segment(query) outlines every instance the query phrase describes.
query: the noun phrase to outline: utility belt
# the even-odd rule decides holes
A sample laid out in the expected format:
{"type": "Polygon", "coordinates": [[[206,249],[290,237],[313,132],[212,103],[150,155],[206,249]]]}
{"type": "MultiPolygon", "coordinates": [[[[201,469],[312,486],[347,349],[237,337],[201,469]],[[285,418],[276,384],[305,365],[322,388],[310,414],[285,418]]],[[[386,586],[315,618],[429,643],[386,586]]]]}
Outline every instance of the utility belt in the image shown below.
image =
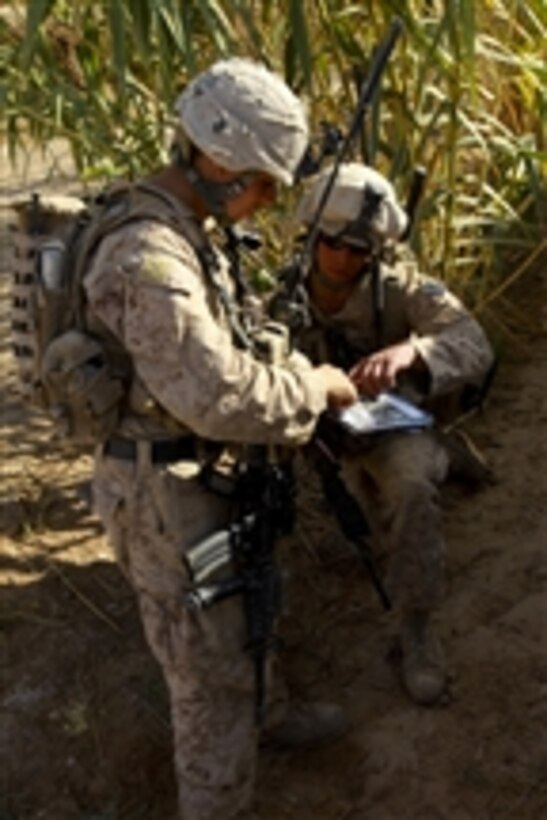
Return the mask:
{"type": "Polygon", "coordinates": [[[221,458],[226,446],[222,443],[199,438],[195,436],[185,436],[180,438],[161,440],[140,440],[118,437],[111,438],[102,445],[101,451],[103,456],[129,462],[137,462],[140,447],[144,444],[148,446],[150,462],[154,465],[168,464],[184,461],[193,461],[200,464],[199,479],[203,487],[209,491],[226,498],[234,497],[237,482],[235,462],[232,458],[229,466],[221,464],[221,458]]]}
{"type": "MultiPolygon", "coordinates": [[[[154,464],[166,464],[186,460],[196,460],[206,452],[208,443],[198,439],[193,435],[174,439],[160,440],[146,442],[150,449],[150,461],[154,464]]],[[[138,450],[144,441],[118,437],[114,437],[106,441],[102,446],[102,452],[103,456],[125,461],[137,462],[138,456],[138,450]]],[[[212,442],[210,448],[212,452],[212,442]]]]}

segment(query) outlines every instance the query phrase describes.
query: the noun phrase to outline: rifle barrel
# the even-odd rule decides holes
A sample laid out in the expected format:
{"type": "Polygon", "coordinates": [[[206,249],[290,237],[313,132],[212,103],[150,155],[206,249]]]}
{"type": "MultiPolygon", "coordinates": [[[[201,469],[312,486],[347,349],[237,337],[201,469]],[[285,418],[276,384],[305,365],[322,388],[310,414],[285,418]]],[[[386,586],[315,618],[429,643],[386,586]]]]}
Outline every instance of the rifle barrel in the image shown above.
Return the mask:
{"type": "Polygon", "coordinates": [[[309,259],[319,231],[319,224],[328,199],[338,175],[338,171],[341,164],[345,159],[349,149],[358,132],[363,126],[364,118],[379,84],[380,80],[397,40],[404,28],[401,19],[395,16],[384,40],[378,47],[375,52],[369,76],[364,82],[361,90],[358,105],[352,122],[344,139],[338,149],[334,165],[317,207],[312,226],[309,232],[302,255],[305,261],[309,259]]]}
{"type": "Polygon", "coordinates": [[[390,28],[384,40],[376,49],[369,75],[363,84],[360,95],[359,105],[359,109],[368,106],[371,102],[382,75],[389,60],[398,38],[401,34],[404,27],[401,19],[396,17],[392,20],[390,28]]]}

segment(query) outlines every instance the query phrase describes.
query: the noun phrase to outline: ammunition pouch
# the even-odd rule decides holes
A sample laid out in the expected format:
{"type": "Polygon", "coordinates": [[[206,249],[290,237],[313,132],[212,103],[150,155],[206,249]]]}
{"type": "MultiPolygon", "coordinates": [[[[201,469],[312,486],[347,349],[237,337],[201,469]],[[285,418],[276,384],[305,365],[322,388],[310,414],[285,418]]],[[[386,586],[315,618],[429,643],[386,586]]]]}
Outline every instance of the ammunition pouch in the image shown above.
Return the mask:
{"type": "Polygon", "coordinates": [[[237,487],[237,479],[233,473],[227,472],[221,469],[215,461],[208,461],[202,468],[199,475],[200,482],[205,489],[215,494],[225,498],[232,498],[236,495],[237,487]]]}
{"type": "Polygon", "coordinates": [[[271,321],[266,323],[253,333],[252,337],[254,354],[261,360],[273,364],[278,364],[286,362],[290,354],[290,342],[288,328],[277,322],[271,321]]]}
{"type": "Polygon", "coordinates": [[[115,373],[106,360],[104,346],[91,336],[78,330],[70,330],[53,340],[44,352],[41,368],[41,381],[47,397],[47,403],[59,433],[70,436],[81,442],[92,444],[103,441],[110,437],[118,424],[120,406],[125,390],[123,377],[115,373]]]}

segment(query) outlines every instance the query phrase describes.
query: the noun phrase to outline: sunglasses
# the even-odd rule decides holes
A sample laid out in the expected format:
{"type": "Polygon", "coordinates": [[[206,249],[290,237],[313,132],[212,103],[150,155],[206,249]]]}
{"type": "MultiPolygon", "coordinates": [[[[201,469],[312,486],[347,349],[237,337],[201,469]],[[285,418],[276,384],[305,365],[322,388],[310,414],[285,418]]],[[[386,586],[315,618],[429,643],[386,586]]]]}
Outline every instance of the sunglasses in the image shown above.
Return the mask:
{"type": "Polygon", "coordinates": [[[370,247],[353,245],[349,242],[342,235],[332,236],[324,233],[320,233],[318,238],[325,246],[334,251],[345,250],[356,256],[366,256],[370,254],[370,247]]]}

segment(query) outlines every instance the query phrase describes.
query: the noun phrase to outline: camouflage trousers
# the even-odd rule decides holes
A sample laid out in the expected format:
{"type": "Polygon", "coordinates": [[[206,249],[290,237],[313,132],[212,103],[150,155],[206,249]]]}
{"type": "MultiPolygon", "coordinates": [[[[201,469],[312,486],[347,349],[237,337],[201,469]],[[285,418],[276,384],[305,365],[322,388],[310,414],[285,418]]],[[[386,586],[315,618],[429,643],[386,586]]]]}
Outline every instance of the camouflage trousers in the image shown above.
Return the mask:
{"type": "Polygon", "coordinates": [[[369,439],[359,452],[344,456],[342,468],[344,481],[363,506],[377,545],[389,555],[386,587],[394,604],[401,609],[433,610],[438,605],[443,595],[445,547],[442,531],[441,513],[438,502],[439,486],[447,476],[449,457],[432,432],[426,431],[383,434],[369,439]]]}
{"type": "Polygon", "coordinates": [[[136,464],[97,457],[93,487],[95,508],[103,522],[119,563],[136,592],[142,621],[149,646],[161,666],[169,692],[175,749],[175,762],[181,820],[230,820],[249,807],[252,799],[256,767],[257,741],[254,719],[254,682],[251,662],[242,649],[244,641],[244,626],[241,601],[238,596],[221,602],[204,612],[189,611],[183,604],[184,593],[189,587],[189,580],[182,557],[186,549],[227,524],[229,509],[227,501],[204,490],[197,481],[195,464],[151,465],[144,445],[136,464]]]}

